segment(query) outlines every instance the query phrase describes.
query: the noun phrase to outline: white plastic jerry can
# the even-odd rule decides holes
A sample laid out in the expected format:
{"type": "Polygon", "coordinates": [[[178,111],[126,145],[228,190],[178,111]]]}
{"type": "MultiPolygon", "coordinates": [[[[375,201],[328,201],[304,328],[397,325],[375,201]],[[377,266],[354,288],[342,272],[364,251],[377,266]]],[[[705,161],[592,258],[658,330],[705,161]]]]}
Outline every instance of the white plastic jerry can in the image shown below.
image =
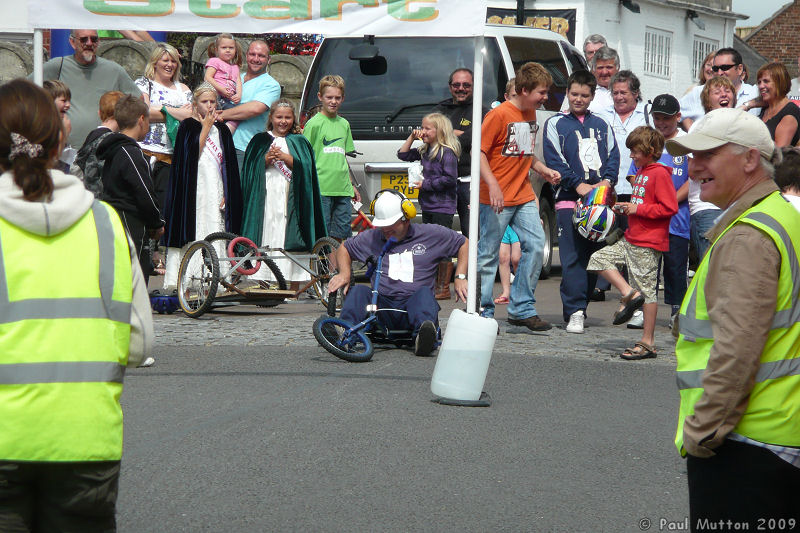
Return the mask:
{"type": "Polygon", "coordinates": [[[475,401],[480,399],[497,334],[498,323],[492,318],[487,318],[455,309],[450,315],[432,377],[431,392],[439,397],[463,401],[475,401]]]}

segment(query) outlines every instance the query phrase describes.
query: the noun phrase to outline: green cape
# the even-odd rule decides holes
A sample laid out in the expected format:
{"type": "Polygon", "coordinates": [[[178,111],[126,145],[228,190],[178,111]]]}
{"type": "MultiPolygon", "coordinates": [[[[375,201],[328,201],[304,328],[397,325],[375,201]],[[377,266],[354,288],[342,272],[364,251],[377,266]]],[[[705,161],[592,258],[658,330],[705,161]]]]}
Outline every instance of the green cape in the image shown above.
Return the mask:
{"type": "MultiPolygon", "coordinates": [[[[322,208],[320,192],[312,146],[301,134],[289,134],[286,138],[289,151],[293,159],[292,178],[289,188],[284,249],[291,251],[310,251],[317,239],[327,235],[322,208]]],[[[265,175],[266,169],[265,156],[274,139],[266,131],[255,135],[247,146],[241,177],[242,192],[244,199],[244,207],[242,218],[241,234],[261,246],[262,242],[265,196],[265,175]]]]}

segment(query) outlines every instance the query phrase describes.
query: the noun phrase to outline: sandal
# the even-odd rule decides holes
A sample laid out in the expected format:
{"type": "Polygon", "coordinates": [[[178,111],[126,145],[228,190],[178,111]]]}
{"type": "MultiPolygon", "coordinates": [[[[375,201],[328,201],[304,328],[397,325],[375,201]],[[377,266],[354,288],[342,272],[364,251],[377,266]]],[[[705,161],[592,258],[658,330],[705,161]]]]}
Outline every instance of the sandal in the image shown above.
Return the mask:
{"type": "Polygon", "coordinates": [[[633,348],[626,349],[619,357],[625,360],[639,360],[657,357],[657,352],[654,346],[649,345],[643,342],[636,342],[633,348]]]}
{"type": "Polygon", "coordinates": [[[500,305],[509,303],[509,298],[506,296],[498,296],[498,297],[494,299],[494,303],[500,305]]]}
{"type": "Polygon", "coordinates": [[[612,323],[617,326],[630,320],[634,312],[644,304],[645,299],[643,295],[635,289],[631,289],[627,296],[620,299],[622,306],[614,315],[612,323]],[[633,295],[638,292],[638,297],[633,295]]]}

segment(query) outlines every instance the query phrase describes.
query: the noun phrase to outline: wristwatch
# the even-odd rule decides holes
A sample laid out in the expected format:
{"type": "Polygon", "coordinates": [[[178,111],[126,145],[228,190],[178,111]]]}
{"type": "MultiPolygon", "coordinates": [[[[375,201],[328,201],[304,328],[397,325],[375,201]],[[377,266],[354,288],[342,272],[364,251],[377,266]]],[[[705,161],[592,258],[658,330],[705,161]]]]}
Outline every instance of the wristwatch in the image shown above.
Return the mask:
{"type": "Polygon", "coordinates": [[[456,280],[457,279],[466,280],[467,278],[466,274],[457,274],[454,276],[456,280]]]}

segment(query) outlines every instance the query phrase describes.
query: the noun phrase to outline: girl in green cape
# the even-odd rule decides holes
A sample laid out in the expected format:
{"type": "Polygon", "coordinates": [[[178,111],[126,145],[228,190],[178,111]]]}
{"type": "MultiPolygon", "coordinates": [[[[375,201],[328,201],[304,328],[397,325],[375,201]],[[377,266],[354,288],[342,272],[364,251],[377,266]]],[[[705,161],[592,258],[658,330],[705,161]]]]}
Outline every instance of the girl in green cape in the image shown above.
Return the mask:
{"type": "MultiPolygon", "coordinates": [[[[270,109],[266,131],[255,135],[250,142],[246,150],[241,180],[244,203],[242,218],[242,235],[250,239],[260,246],[269,246],[290,251],[310,251],[315,241],[327,234],[322,213],[319,189],[312,147],[300,133],[293,104],[288,99],[279,99],[270,109]]],[[[287,280],[302,281],[310,279],[309,274],[287,259],[274,260],[287,280]]],[[[263,263],[261,268],[251,279],[271,279],[271,273],[263,263]]]]}

